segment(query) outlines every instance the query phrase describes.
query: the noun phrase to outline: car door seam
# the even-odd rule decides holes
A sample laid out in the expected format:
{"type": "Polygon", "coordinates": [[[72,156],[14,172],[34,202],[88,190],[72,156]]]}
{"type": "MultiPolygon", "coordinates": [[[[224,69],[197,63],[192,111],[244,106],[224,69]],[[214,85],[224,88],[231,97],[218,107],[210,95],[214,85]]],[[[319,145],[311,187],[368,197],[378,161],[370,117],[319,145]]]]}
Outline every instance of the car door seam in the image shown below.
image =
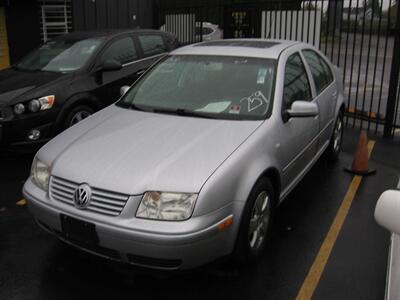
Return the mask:
{"type": "Polygon", "coordinates": [[[283,173],[287,173],[286,172],[299,158],[300,157],[308,150],[317,139],[319,139],[322,134],[331,124],[333,120],[330,120],[328,124],[312,139],[310,143],[308,143],[306,147],[293,159],[283,168],[283,173]]]}

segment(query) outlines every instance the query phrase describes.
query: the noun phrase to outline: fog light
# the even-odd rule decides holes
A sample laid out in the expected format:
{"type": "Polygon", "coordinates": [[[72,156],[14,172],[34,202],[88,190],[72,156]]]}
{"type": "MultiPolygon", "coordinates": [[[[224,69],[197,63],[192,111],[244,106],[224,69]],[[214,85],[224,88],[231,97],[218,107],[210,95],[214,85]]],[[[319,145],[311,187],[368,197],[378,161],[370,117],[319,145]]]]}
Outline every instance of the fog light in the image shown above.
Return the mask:
{"type": "Polygon", "coordinates": [[[25,108],[24,104],[20,103],[18,105],[17,103],[14,107],[14,110],[15,114],[19,115],[24,113],[25,112],[25,108]]]}
{"type": "Polygon", "coordinates": [[[41,134],[41,132],[39,130],[35,129],[31,130],[28,134],[28,139],[31,140],[35,141],[39,139],[41,134]]]}

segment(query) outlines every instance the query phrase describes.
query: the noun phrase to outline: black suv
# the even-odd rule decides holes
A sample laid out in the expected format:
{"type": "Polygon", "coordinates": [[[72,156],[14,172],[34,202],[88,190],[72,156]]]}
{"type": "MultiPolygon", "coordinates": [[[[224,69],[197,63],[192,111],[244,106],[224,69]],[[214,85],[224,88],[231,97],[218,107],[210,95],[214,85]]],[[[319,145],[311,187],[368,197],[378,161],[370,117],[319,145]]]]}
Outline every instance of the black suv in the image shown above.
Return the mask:
{"type": "Polygon", "coordinates": [[[175,36],[161,31],[145,30],[114,30],[110,31],[81,32],[73,33],[51,40],[29,54],[18,63],[7,70],[0,71],[0,149],[8,148],[29,149],[28,145],[41,145],[59,132],[71,126],[102,108],[115,102],[120,96],[120,87],[127,85],[132,85],[142,73],[161,57],[178,46],[178,42],[175,36]]]}

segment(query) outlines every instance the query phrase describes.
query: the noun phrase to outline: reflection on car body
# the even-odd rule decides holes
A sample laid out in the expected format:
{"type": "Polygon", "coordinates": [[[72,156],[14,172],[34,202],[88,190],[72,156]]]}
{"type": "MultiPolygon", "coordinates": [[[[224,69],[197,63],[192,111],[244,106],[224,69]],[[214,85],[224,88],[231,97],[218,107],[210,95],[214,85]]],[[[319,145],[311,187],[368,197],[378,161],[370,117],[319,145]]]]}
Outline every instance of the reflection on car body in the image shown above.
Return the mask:
{"type": "Polygon", "coordinates": [[[341,148],[344,105],[341,79],[336,68],[318,51],[308,45],[296,42],[260,40],[226,40],[202,43],[177,49],[158,62],[127,91],[123,89],[124,95],[121,100],[64,132],[51,141],[38,152],[32,165],[32,174],[25,184],[23,193],[28,201],[30,210],[41,226],[67,242],[89,252],[128,263],[154,268],[169,269],[184,269],[196,267],[227,255],[233,255],[238,262],[244,263],[252,261],[259,256],[266,244],[274,209],[288,194],[325,151],[332,158],[337,158],[341,148]]]}

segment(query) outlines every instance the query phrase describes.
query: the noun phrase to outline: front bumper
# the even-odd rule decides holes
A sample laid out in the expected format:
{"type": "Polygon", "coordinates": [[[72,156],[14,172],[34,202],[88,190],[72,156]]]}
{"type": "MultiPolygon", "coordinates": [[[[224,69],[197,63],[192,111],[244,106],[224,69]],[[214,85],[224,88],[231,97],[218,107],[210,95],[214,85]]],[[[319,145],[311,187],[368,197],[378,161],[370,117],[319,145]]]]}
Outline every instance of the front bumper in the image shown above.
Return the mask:
{"type": "Polygon", "coordinates": [[[18,118],[14,118],[12,117],[0,120],[0,148],[23,150],[30,147],[41,146],[50,139],[54,131],[54,123],[55,117],[54,112],[49,113],[48,111],[25,116],[18,118]],[[35,141],[29,139],[28,136],[29,132],[34,129],[41,131],[41,135],[39,139],[35,141]]]}
{"type": "Polygon", "coordinates": [[[23,193],[28,202],[28,208],[42,227],[56,235],[62,240],[85,251],[107,258],[119,261],[151,268],[175,270],[193,268],[207,263],[229,254],[233,251],[237,233],[240,213],[243,208],[243,203],[236,202],[204,216],[197,217],[181,222],[167,222],[135,219],[134,214],[127,220],[124,211],[128,210],[133,211],[132,207],[136,206],[142,197],[131,197],[121,215],[117,217],[111,217],[101,216],[95,213],[79,210],[50,199],[28,179],[24,187],[23,193]],[[69,239],[62,233],[61,214],[95,224],[98,237],[98,245],[89,245],[69,239]],[[221,231],[218,226],[230,216],[234,217],[234,223],[225,230],[221,231]],[[163,231],[158,229],[162,223],[163,231]],[[147,223],[147,229],[142,225],[147,223]]]}

